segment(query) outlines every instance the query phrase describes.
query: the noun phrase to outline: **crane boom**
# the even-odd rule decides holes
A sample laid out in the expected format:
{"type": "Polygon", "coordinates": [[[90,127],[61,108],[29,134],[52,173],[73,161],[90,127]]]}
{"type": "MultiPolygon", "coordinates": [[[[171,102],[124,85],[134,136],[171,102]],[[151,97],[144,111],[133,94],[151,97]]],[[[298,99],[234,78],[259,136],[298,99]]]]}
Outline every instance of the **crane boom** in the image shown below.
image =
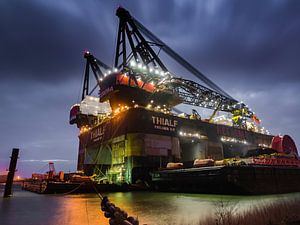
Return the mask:
{"type": "MultiPolygon", "coordinates": [[[[116,47],[114,68],[121,73],[115,78],[119,85],[125,85],[135,89],[143,89],[140,91],[151,90],[148,94],[150,99],[155,95],[157,99],[163,99],[158,96],[161,94],[165,96],[169,94],[174,95],[164,99],[164,104],[173,107],[177,104],[182,103],[214,110],[214,114],[218,111],[222,111],[231,113],[240,121],[245,120],[245,117],[252,117],[253,114],[246,105],[237,101],[202,73],[188,62],[157,37],[132,16],[126,9],[119,7],[115,13],[119,18],[119,24],[116,47]],[[158,56],[161,50],[177,62],[192,74],[202,81],[206,86],[191,80],[181,78],[176,75],[169,72],[166,66],[158,56]],[[159,52],[155,52],[155,48],[159,48],[159,52]],[[144,35],[151,41],[146,41],[144,35]]],[[[112,69],[89,53],[85,53],[85,57],[87,61],[82,97],[88,93],[88,86],[89,67],[93,71],[97,84],[93,90],[98,86],[100,87],[100,82],[106,78],[100,68],[107,70],[112,69]]],[[[124,96],[114,97],[115,103],[119,98],[123,99],[124,96]]],[[[146,102],[139,102],[143,105],[146,102]]],[[[132,93],[135,97],[139,96],[132,93]]]]}
{"type": "Polygon", "coordinates": [[[227,97],[219,93],[197,83],[193,81],[181,78],[176,78],[172,77],[170,81],[172,88],[179,96],[183,101],[183,103],[202,107],[214,110],[218,108],[222,111],[231,112],[233,108],[232,106],[238,103],[236,100],[227,97]]]}
{"type": "Polygon", "coordinates": [[[84,57],[86,60],[86,64],[84,76],[84,80],[83,85],[81,101],[82,100],[84,99],[86,95],[90,95],[97,87],[98,85],[100,88],[100,82],[104,77],[104,75],[100,68],[103,68],[104,70],[108,70],[112,68],[110,67],[95,57],[89,52],[88,51],[84,53],[84,57]],[[90,91],[89,88],[89,74],[90,68],[92,69],[95,79],[97,83],[95,87],[90,91]]]}
{"type": "Polygon", "coordinates": [[[152,41],[162,46],[162,50],[167,53],[167,54],[181,65],[195,76],[201,80],[207,85],[211,88],[230,99],[234,100],[231,96],[218,86],[218,85],[211,81],[211,80],[198,70],[192,65],[178,54],[166,44],[158,38],[137,20],[133,17],[132,19],[136,25],[141,31],[144,35],[145,35],[152,41]]]}

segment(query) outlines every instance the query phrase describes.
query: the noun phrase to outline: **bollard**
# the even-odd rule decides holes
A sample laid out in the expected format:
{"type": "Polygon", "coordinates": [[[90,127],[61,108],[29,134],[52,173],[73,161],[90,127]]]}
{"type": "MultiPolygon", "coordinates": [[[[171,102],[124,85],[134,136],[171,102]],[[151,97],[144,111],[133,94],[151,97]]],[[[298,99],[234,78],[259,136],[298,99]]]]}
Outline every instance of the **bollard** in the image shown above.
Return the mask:
{"type": "Polygon", "coordinates": [[[15,148],[12,151],[11,159],[10,162],[9,171],[7,177],[5,188],[4,194],[3,196],[4,198],[9,197],[12,195],[12,188],[14,176],[16,168],[17,161],[19,152],[19,149],[15,148]]]}

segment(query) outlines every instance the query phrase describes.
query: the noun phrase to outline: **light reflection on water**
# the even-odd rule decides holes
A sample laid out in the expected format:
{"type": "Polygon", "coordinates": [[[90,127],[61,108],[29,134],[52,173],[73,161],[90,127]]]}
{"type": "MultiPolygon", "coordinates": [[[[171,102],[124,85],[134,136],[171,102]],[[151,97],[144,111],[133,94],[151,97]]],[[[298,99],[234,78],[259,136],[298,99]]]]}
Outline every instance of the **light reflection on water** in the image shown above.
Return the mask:
{"type": "MultiPolygon", "coordinates": [[[[300,198],[300,193],[281,195],[257,196],[230,196],[212,195],[190,194],[166,193],[134,192],[129,192],[123,193],[108,193],[107,195],[112,202],[122,209],[128,212],[129,215],[138,216],[141,224],[161,225],[170,224],[192,224],[214,213],[214,209],[219,201],[225,201],[229,200],[235,203],[238,210],[244,210],[254,205],[277,201],[288,198],[289,199],[300,198]]],[[[0,198],[0,224],[3,225],[94,225],[107,225],[108,221],[100,210],[100,200],[96,194],[66,195],[40,195],[16,189],[14,193],[14,197],[7,199],[0,198]]]]}

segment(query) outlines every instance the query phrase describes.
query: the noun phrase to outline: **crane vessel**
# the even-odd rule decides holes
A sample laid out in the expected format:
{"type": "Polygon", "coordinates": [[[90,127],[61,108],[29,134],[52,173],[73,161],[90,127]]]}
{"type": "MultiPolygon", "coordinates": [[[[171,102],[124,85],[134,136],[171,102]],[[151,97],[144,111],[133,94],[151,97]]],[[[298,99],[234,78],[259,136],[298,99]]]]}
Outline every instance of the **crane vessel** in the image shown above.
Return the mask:
{"type": "Polygon", "coordinates": [[[290,136],[271,135],[260,123],[260,119],[246,104],[235,99],[173,50],[144,26],[125,9],[120,7],[115,11],[119,21],[114,63],[111,68],[88,51],[84,53],[86,64],[83,82],[81,102],[71,107],[70,114],[70,124],[76,124],[79,130],[78,170],[82,170],[87,175],[96,174],[96,182],[103,184],[134,184],[141,183],[158,190],[206,193],[274,193],[296,191],[300,191],[299,178],[300,173],[297,147],[290,136]],[[189,73],[194,79],[188,79],[170,71],[162,59],[161,54],[167,55],[189,73]],[[177,105],[190,105],[190,113],[181,112],[177,105]],[[211,113],[206,119],[198,110],[211,113]],[[91,73],[94,77],[95,86],[90,87],[92,82],[90,78],[91,73]],[[98,89],[98,96],[92,95],[98,89]]]}

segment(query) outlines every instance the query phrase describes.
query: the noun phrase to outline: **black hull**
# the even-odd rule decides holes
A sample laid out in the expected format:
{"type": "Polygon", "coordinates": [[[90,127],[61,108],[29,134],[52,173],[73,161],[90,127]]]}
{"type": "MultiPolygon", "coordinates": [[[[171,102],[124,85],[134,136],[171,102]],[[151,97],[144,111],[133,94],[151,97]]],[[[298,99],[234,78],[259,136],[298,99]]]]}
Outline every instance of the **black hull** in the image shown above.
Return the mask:
{"type": "Polygon", "coordinates": [[[146,189],[143,187],[130,185],[122,184],[124,185],[110,184],[94,184],[89,182],[87,183],[74,183],[56,182],[28,181],[24,181],[22,187],[25,190],[41,194],[71,194],[92,193],[96,193],[96,189],[98,193],[109,192],[116,192],[133,191],[137,190],[141,191],[146,189]]]}
{"type": "Polygon", "coordinates": [[[152,178],[154,190],[177,192],[196,193],[219,194],[232,194],[236,195],[239,194],[250,195],[271,194],[297,192],[300,192],[300,168],[287,168],[279,167],[257,166],[234,166],[230,167],[212,167],[183,169],[159,171],[153,174],[152,178]]]}

